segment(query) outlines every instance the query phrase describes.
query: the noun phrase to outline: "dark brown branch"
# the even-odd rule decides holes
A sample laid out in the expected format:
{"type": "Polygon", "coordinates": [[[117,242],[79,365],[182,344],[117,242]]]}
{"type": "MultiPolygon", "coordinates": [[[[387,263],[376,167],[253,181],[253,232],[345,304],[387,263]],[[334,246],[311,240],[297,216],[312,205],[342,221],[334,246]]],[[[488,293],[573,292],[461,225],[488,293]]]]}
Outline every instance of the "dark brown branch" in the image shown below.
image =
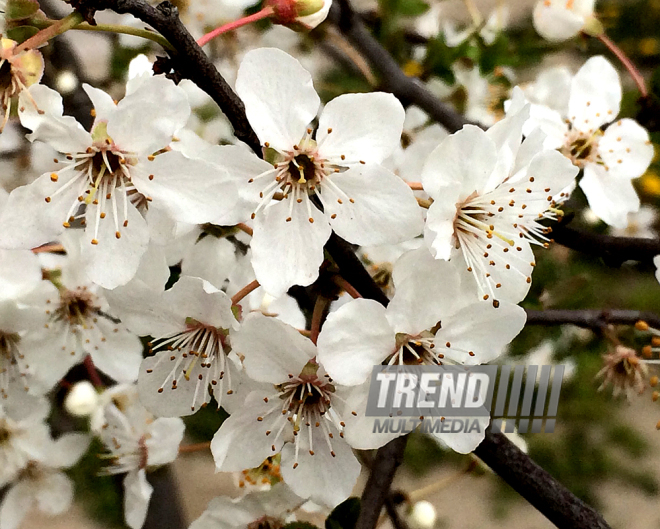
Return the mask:
{"type": "Polygon", "coordinates": [[[585,254],[600,257],[610,266],[618,267],[624,262],[630,260],[650,263],[656,255],[660,255],[660,239],[656,239],[612,236],[585,231],[559,223],[552,226],[552,238],[557,243],[585,254]]]}
{"type": "Polygon", "coordinates": [[[179,18],[177,8],[168,1],[163,2],[154,8],[142,0],[78,0],[77,8],[90,11],[109,9],[121,14],[130,13],[162,34],[176,48],[176,53],[171,54],[171,66],[180,77],[189,79],[213,98],[233,126],[235,136],[252,148],[255,152],[260,153],[261,149],[260,143],[247,119],[243,103],[234,92],[187,30],[179,18]]]}
{"type": "Polygon", "coordinates": [[[474,453],[507,483],[559,528],[564,529],[605,529],[610,527],[598,512],[580,500],[512,443],[504,434],[491,432],[488,428],[484,441],[477,448],[474,453]]]}
{"type": "Polygon", "coordinates": [[[371,34],[362,21],[358,14],[353,11],[348,0],[334,1],[328,18],[362,55],[380,75],[382,89],[393,94],[405,104],[415,104],[426,112],[433,119],[452,132],[457,131],[470,122],[450,107],[443,103],[418,81],[410,77],[406,76],[394,59],[371,34]]]}
{"type": "Polygon", "coordinates": [[[571,324],[586,328],[599,329],[610,324],[629,325],[633,325],[640,320],[648,323],[651,327],[660,329],[660,317],[654,313],[646,311],[624,310],[613,309],[611,310],[579,310],[559,309],[533,310],[527,309],[527,325],[541,325],[548,326],[552,325],[571,324]]]}

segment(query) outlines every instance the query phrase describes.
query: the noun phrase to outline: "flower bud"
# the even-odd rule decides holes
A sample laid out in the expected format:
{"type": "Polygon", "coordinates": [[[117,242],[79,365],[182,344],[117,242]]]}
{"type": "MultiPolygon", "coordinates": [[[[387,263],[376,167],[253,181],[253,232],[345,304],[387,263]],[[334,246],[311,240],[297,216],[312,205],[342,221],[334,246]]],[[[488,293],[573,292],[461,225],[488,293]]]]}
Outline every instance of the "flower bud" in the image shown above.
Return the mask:
{"type": "Polygon", "coordinates": [[[328,14],[332,0],[268,0],[266,4],[273,9],[273,14],[270,19],[275,23],[284,25],[296,31],[302,31],[311,30],[325,20],[328,14]]]}
{"type": "Polygon", "coordinates": [[[68,413],[74,416],[82,417],[90,415],[98,406],[99,396],[93,385],[88,381],[82,381],[73,385],[66,397],[64,403],[65,408],[68,413]]]}
{"type": "Polygon", "coordinates": [[[415,503],[411,508],[408,517],[408,523],[412,529],[431,529],[436,526],[437,514],[434,506],[428,501],[423,500],[415,503]]]}

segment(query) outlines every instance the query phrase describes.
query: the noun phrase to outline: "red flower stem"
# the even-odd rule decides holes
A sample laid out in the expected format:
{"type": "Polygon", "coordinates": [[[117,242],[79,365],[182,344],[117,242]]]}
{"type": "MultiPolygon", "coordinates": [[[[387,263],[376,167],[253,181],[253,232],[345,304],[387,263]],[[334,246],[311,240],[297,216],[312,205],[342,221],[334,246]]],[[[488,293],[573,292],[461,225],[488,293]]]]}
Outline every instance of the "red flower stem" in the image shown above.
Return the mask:
{"type": "Polygon", "coordinates": [[[316,345],[318,337],[319,336],[322,322],[326,309],[329,304],[330,300],[322,296],[318,296],[315,303],[312,316],[311,323],[311,329],[310,338],[312,342],[316,345]]]}
{"type": "Polygon", "coordinates": [[[336,275],[333,277],[333,281],[340,287],[348,293],[351,297],[355,299],[362,298],[361,294],[357,291],[355,287],[349,283],[346,279],[340,276],[336,275]]]}
{"type": "Polygon", "coordinates": [[[179,446],[178,453],[188,453],[207,450],[210,449],[211,442],[201,442],[197,443],[188,445],[183,445],[179,446]]]}
{"type": "Polygon", "coordinates": [[[237,305],[239,302],[253,291],[259,288],[260,284],[256,279],[250,283],[237,292],[231,299],[233,305],[237,305]]]}
{"type": "Polygon", "coordinates": [[[218,36],[229,31],[231,31],[240,27],[262,19],[270,17],[274,12],[273,7],[267,6],[258,12],[243,18],[233,21],[221,26],[202,36],[196,43],[201,47],[202,47],[218,36]]]}
{"type": "Polygon", "coordinates": [[[90,381],[95,387],[104,389],[105,385],[101,379],[99,374],[95,367],[91,357],[89,354],[85,356],[83,363],[86,369],[89,376],[90,381]]]}
{"type": "Polygon", "coordinates": [[[643,76],[641,74],[625,53],[611,40],[603,33],[598,36],[598,38],[619,60],[628,71],[637,86],[642,97],[647,97],[648,93],[643,76]]]}

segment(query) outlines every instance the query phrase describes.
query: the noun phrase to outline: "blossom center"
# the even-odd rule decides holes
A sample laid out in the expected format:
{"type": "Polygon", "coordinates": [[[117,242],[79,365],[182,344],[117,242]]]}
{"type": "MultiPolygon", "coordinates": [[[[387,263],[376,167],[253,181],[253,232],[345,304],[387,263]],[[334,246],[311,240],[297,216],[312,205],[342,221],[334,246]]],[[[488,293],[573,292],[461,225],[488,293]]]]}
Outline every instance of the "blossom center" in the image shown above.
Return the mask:
{"type": "Polygon", "coordinates": [[[227,364],[227,356],[231,351],[228,338],[228,330],[211,326],[189,318],[186,324],[186,329],[158,339],[150,343],[150,352],[170,351],[171,355],[163,354],[153,368],[147,370],[148,375],[153,373],[157,366],[164,362],[170,362],[171,366],[157,391],[162,394],[169,384],[169,391],[174,391],[183,384],[193,381],[195,385],[195,390],[191,407],[191,411],[195,411],[199,405],[204,405],[207,390],[212,396],[217,389],[219,394],[216,400],[220,401],[220,397],[226,384],[228,394],[233,394],[231,374],[227,364]]]}
{"type": "Polygon", "coordinates": [[[599,154],[598,147],[599,140],[603,133],[599,130],[589,135],[583,133],[576,130],[571,130],[567,135],[564,147],[560,150],[564,155],[570,159],[575,166],[582,168],[589,163],[604,164],[599,154]]]}
{"type": "Polygon", "coordinates": [[[90,319],[94,319],[98,315],[100,308],[96,302],[96,296],[85,287],[79,287],[74,290],[63,290],[60,294],[60,300],[59,305],[53,316],[54,320],[59,321],[63,321],[72,327],[78,325],[86,328],[90,319]]]}

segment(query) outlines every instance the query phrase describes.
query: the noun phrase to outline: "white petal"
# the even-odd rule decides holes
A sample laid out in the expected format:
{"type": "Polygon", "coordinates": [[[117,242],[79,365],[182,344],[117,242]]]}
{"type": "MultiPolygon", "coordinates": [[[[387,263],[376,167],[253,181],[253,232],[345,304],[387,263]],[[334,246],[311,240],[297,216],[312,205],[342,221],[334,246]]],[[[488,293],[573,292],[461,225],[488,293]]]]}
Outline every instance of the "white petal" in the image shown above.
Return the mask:
{"type": "Polygon", "coordinates": [[[331,198],[325,202],[325,211],[329,218],[330,224],[337,234],[350,242],[361,245],[377,245],[389,243],[394,244],[413,238],[423,230],[423,220],[420,208],[411,189],[398,177],[386,169],[378,165],[361,165],[342,173],[331,175],[332,181],[345,195],[341,204],[335,199],[336,193],[327,193],[331,198]],[[336,219],[331,217],[336,213],[336,219]]]}
{"type": "Polygon", "coordinates": [[[58,472],[47,474],[39,480],[38,487],[35,495],[38,507],[43,512],[50,515],[57,515],[66,512],[70,507],[73,501],[74,494],[72,481],[64,473],[58,472]]]}
{"type": "Polygon", "coordinates": [[[357,385],[368,379],[374,367],[394,352],[396,344],[394,331],[386,317],[386,309],[376,301],[364,299],[355,299],[328,315],[318,339],[318,360],[334,380],[343,385],[357,385]]]}
{"type": "Polygon", "coordinates": [[[251,313],[245,319],[239,332],[234,335],[232,342],[232,347],[235,352],[245,356],[244,365],[248,376],[258,381],[279,384],[287,381],[290,375],[298,375],[309,360],[316,355],[316,349],[311,340],[303,336],[295,329],[274,318],[267,317],[260,313],[251,313]]]}
{"type": "Polygon", "coordinates": [[[606,223],[616,228],[626,228],[628,223],[628,213],[638,211],[640,206],[640,200],[629,178],[612,176],[603,167],[593,164],[589,164],[584,169],[584,175],[579,184],[586,196],[590,207],[594,213],[606,223]]]}
{"type": "Polygon", "coordinates": [[[280,151],[291,150],[302,138],[308,125],[316,116],[320,104],[320,100],[314,89],[311,76],[297,60],[280,50],[272,48],[261,48],[247,52],[238,71],[236,82],[236,91],[245,104],[248,119],[263,145],[268,143],[270,147],[280,151]]]}
{"type": "Polygon", "coordinates": [[[58,93],[44,85],[36,84],[29,89],[29,95],[33,98],[42,114],[38,112],[28,95],[22,92],[19,98],[19,116],[23,126],[33,131],[27,138],[31,141],[39,140],[47,143],[60,152],[67,153],[73,153],[84,152],[92,143],[92,138],[73,117],[63,115],[63,109],[62,98],[58,93]]]}
{"type": "Polygon", "coordinates": [[[128,473],[124,480],[124,514],[127,525],[132,529],[141,529],[144,524],[147,514],[150,498],[153,492],[153,487],[148,483],[145,470],[141,470],[128,473]]]}
{"type": "Polygon", "coordinates": [[[458,292],[459,282],[459,276],[453,263],[434,259],[424,247],[404,254],[395,265],[393,275],[396,288],[395,294],[387,309],[387,317],[395,331],[415,335],[434,326],[440,321],[445,319],[451,313],[458,292]]]}
{"type": "Polygon", "coordinates": [[[219,238],[212,235],[207,235],[200,240],[193,246],[191,250],[184,258],[181,265],[182,273],[189,276],[199,277],[208,281],[217,288],[222,288],[224,283],[231,273],[237,264],[236,246],[224,237],[219,238]]]}
{"type": "Polygon", "coordinates": [[[112,97],[104,91],[93,87],[86,83],[83,83],[82,87],[90,99],[94,109],[95,125],[99,122],[107,121],[114,112],[116,108],[116,104],[112,97]]]}
{"type": "Polygon", "coordinates": [[[494,308],[489,303],[477,302],[466,306],[449,317],[443,320],[441,329],[436,333],[436,343],[444,356],[462,364],[473,365],[490,362],[500,355],[504,346],[510,342],[522,329],[526,320],[526,313],[521,307],[503,301],[498,308],[494,308]],[[444,343],[450,343],[449,347],[444,347],[444,343]]]}
{"type": "Polygon", "coordinates": [[[179,446],[183,439],[185,428],[183,420],[179,418],[157,418],[149,427],[149,432],[150,436],[146,443],[148,451],[148,465],[158,466],[173,462],[178,456],[179,446]]]}
{"type": "Polygon", "coordinates": [[[38,258],[35,254],[28,250],[0,250],[0,301],[13,298],[26,293],[34,289],[40,284],[42,275],[40,263],[38,258]]]}
{"type": "Polygon", "coordinates": [[[334,455],[332,455],[328,446],[324,429],[312,426],[312,443],[311,448],[307,432],[304,427],[297,439],[300,445],[296,458],[294,443],[287,443],[282,450],[281,471],[283,479],[296,494],[304,498],[308,498],[315,502],[332,508],[342,502],[351,494],[361,470],[361,466],[348,444],[339,437],[339,433],[333,424],[329,424],[330,431],[334,435],[331,444],[334,455]],[[294,462],[298,462],[298,466],[293,468],[294,462]],[[314,456],[308,451],[313,448],[314,456]]]}
{"type": "Polygon", "coordinates": [[[305,204],[294,204],[290,222],[285,221],[289,216],[290,203],[294,199],[290,197],[270,207],[262,214],[257,215],[254,228],[254,234],[251,244],[253,258],[252,263],[257,279],[267,292],[276,298],[293,285],[307,286],[317,278],[319,269],[324,257],[323,246],[330,236],[331,229],[324,215],[313,206],[311,208],[313,223],[308,221],[309,216],[305,204]]]}
{"type": "Polygon", "coordinates": [[[604,124],[613,121],[619,112],[622,94],[620,78],[616,70],[608,60],[601,56],[597,56],[589,59],[580,69],[572,80],[569,104],[569,113],[568,117],[578,130],[589,133],[595,131],[604,124]]]}
{"type": "Polygon", "coordinates": [[[32,490],[28,483],[23,481],[19,481],[8,490],[5,494],[0,507],[0,526],[3,529],[17,529],[21,524],[26,515],[28,514],[35,500],[32,490]]]}
{"type": "Polygon", "coordinates": [[[98,236],[95,231],[96,219],[100,205],[88,205],[86,215],[85,239],[82,245],[82,257],[86,263],[89,278],[95,283],[109,290],[125,284],[133,278],[138,268],[142,256],[146,250],[149,238],[148,228],[144,219],[130,202],[127,208],[128,226],[118,226],[122,237],[116,238],[116,231],[117,227],[113,221],[113,215],[109,213],[106,218],[100,220],[98,236]],[[91,244],[92,239],[97,239],[99,244],[91,244]]]}
{"type": "Polygon", "coordinates": [[[143,81],[135,91],[128,94],[124,99],[120,101],[112,118],[108,123],[108,133],[115,143],[123,150],[140,154],[150,154],[166,146],[170,143],[175,132],[184,126],[190,114],[190,107],[185,91],[163,76],[152,76],[143,81]]]}
{"type": "Polygon", "coordinates": [[[69,433],[61,436],[55,441],[49,455],[48,465],[57,468],[68,468],[74,465],[83,455],[86,451],[90,443],[91,439],[89,435],[80,433],[69,433]]]}
{"type": "Polygon", "coordinates": [[[648,132],[633,120],[629,119],[622,119],[610,125],[598,143],[598,151],[612,177],[635,178],[641,176],[647,169],[654,155],[654,148],[650,141],[648,132]]]}
{"type": "Polygon", "coordinates": [[[137,381],[139,368],[142,361],[142,343],[138,337],[126,329],[104,318],[99,318],[97,325],[107,340],[97,345],[98,349],[93,350],[91,355],[94,363],[97,368],[118,382],[127,383],[137,381]]]}
{"type": "Polygon", "coordinates": [[[392,154],[399,145],[405,117],[405,112],[402,105],[393,95],[381,92],[373,92],[366,94],[345,94],[335,98],[326,105],[319,119],[317,138],[319,145],[319,153],[324,157],[340,163],[344,154],[344,164],[357,163],[361,161],[368,163],[379,163],[392,154]]]}
{"type": "Polygon", "coordinates": [[[211,445],[211,449],[215,462],[217,471],[238,471],[259,466],[266,458],[279,452],[283,443],[282,434],[276,441],[275,436],[278,430],[271,421],[282,416],[279,412],[266,415],[273,407],[273,402],[265,403],[260,394],[251,394],[246,401],[246,405],[226,419],[214,436],[211,445]],[[264,421],[258,421],[256,417],[263,417],[264,421]],[[271,435],[266,435],[265,431],[272,431],[271,435]],[[271,445],[276,446],[274,451],[271,445]]]}
{"type": "Polygon", "coordinates": [[[475,191],[479,193],[484,189],[497,162],[498,157],[495,143],[479,128],[468,124],[463,129],[444,140],[431,154],[424,167],[422,174],[422,183],[426,192],[430,194],[433,198],[444,199],[446,190],[450,192],[450,197],[452,200],[455,193],[451,188],[459,183],[461,191],[458,198],[464,199],[475,191]]]}
{"type": "Polygon", "coordinates": [[[221,217],[226,218],[227,224],[232,224],[246,220],[242,211],[235,217],[226,214],[233,209],[238,197],[237,188],[225,170],[200,160],[191,159],[176,151],[170,151],[157,156],[151,161],[143,160],[140,164],[141,172],[134,175],[133,180],[137,189],[143,194],[152,198],[156,206],[165,210],[177,221],[193,224],[200,224],[217,220],[221,217]]]}
{"type": "Polygon", "coordinates": [[[424,240],[432,255],[437,259],[449,260],[450,257],[455,247],[454,223],[457,213],[456,203],[450,196],[445,199],[434,201],[427,212],[426,224],[424,232],[424,240]]]}
{"type": "Polygon", "coordinates": [[[192,318],[197,321],[215,327],[229,329],[237,326],[237,322],[231,310],[231,301],[225,293],[218,290],[208,282],[200,278],[183,276],[171,288],[163,293],[162,300],[166,307],[172,307],[172,310],[184,318],[192,318]]]}
{"type": "Polygon", "coordinates": [[[464,454],[468,454],[475,450],[478,445],[482,442],[485,437],[485,431],[490,421],[490,417],[452,417],[452,419],[459,420],[468,421],[471,426],[476,419],[479,428],[474,430],[470,429],[470,432],[451,433],[435,432],[432,435],[450,448],[459,453],[464,454]]]}

